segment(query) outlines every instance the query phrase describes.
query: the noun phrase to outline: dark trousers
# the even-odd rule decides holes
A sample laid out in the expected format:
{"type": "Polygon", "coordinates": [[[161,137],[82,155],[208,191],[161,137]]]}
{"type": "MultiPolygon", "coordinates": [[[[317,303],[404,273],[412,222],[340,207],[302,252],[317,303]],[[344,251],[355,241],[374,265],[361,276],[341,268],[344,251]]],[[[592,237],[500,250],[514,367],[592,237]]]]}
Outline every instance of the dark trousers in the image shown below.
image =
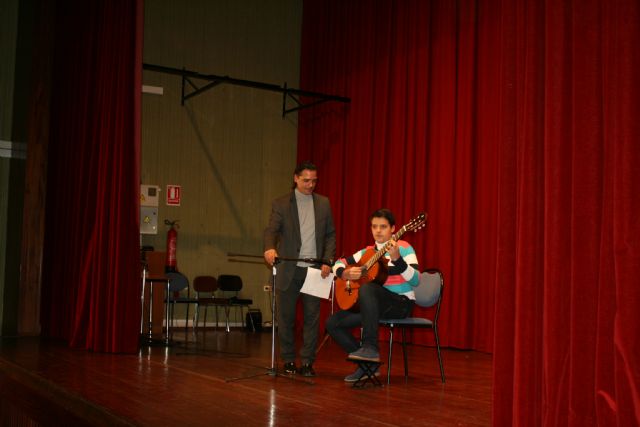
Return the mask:
{"type": "Polygon", "coordinates": [[[361,286],[359,290],[358,303],[359,311],[341,310],[327,319],[326,326],[327,331],[330,335],[347,353],[351,353],[360,348],[360,344],[353,335],[351,330],[356,327],[362,326],[362,345],[378,350],[378,339],[379,319],[405,318],[410,315],[415,302],[405,296],[394,293],[375,283],[368,283],[361,286]]]}
{"type": "Polygon", "coordinates": [[[300,358],[302,363],[313,363],[315,359],[318,336],[320,305],[321,299],[304,293],[299,293],[306,277],[307,268],[296,267],[292,281],[287,290],[276,290],[277,300],[278,335],[280,344],[280,352],[283,362],[294,362],[296,358],[295,335],[296,306],[299,298],[301,298],[303,307],[303,344],[300,350],[300,358]]]}

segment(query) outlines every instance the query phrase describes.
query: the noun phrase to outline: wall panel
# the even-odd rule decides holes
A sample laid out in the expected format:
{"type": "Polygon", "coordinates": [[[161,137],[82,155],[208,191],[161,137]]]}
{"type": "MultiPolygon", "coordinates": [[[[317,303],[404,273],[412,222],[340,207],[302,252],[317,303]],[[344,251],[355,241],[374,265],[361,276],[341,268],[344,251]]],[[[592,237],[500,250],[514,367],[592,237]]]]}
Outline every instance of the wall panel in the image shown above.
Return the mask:
{"type": "MultiPolygon", "coordinates": [[[[184,108],[180,105],[181,81],[180,76],[144,71],[144,85],[162,86],[164,95],[145,94],[143,98],[142,183],[159,185],[164,192],[167,184],[182,185],[181,207],[167,207],[161,199],[158,218],[160,223],[167,219],[179,219],[178,252],[178,268],[192,280],[197,275],[241,274],[245,283],[242,296],[252,299],[267,319],[270,315],[269,300],[261,286],[269,281],[271,270],[262,264],[228,262],[228,252],[262,255],[262,232],[268,219],[271,199],[288,191],[296,158],[297,132],[297,115],[281,118],[282,94],[238,86],[220,85],[186,101],[184,108]]],[[[145,31],[144,62],[151,64],[274,84],[298,88],[300,32],[302,1],[296,0],[222,2],[200,0],[180,4],[172,1],[145,2],[145,31]]],[[[140,243],[164,250],[167,226],[160,224],[158,235],[143,235],[140,243]]]]}

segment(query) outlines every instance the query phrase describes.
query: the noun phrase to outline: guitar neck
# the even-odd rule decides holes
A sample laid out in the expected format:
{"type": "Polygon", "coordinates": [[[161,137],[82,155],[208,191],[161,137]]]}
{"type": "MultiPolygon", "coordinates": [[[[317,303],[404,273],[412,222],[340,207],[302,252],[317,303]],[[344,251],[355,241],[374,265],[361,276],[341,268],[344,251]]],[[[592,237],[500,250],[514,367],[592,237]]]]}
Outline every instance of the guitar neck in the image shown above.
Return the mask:
{"type": "MultiPolygon", "coordinates": [[[[365,264],[365,268],[368,270],[386,253],[390,246],[390,242],[387,242],[381,249],[377,251],[375,255],[371,257],[367,263],[365,264]]],[[[397,241],[404,234],[406,230],[406,226],[403,226],[396,234],[392,235],[390,241],[397,241]]]]}

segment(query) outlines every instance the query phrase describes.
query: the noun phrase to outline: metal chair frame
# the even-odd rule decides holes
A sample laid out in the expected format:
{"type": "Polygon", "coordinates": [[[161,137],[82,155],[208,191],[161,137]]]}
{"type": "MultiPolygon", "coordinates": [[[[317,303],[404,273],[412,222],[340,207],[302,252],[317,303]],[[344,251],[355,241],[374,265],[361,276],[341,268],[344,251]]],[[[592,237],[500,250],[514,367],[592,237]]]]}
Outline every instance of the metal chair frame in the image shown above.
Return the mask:
{"type": "MultiPolygon", "coordinates": [[[[193,324],[194,332],[196,331],[199,322],[200,306],[205,306],[204,321],[204,325],[206,328],[207,310],[209,306],[213,306],[215,310],[216,324],[216,329],[219,324],[218,309],[220,306],[225,307],[229,305],[229,300],[225,298],[220,298],[216,297],[215,293],[219,288],[218,282],[215,277],[207,275],[196,276],[193,282],[194,290],[196,293],[196,310],[194,314],[194,320],[193,324]],[[202,294],[207,294],[207,296],[203,296],[202,294]]],[[[227,330],[229,329],[228,320],[228,315],[227,318],[227,330]]]]}
{"type": "Polygon", "coordinates": [[[244,308],[250,309],[250,305],[254,302],[250,299],[244,299],[238,298],[238,294],[243,286],[242,278],[237,275],[231,275],[223,274],[218,276],[218,283],[220,291],[226,294],[230,293],[234,295],[228,299],[228,303],[225,308],[225,312],[227,321],[227,332],[229,332],[229,321],[230,309],[233,307],[240,310],[240,315],[243,329],[245,327],[244,314],[244,308]]]}
{"type": "Polygon", "coordinates": [[[189,282],[186,276],[178,272],[169,272],[165,274],[169,280],[168,293],[169,291],[168,297],[165,302],[169,304],[169,319],[166,321],[170,323],[170,327],[173,328],[174,322],[174,318],[175,304],[187,304],[187,311],[185,317],[185,332],[188,328],[189,310],[190,304],[196,304],[197,302],[196,298],[191,298],[190,293],[189,282]],[[178,294],[185,289],[187,289],[187,296],[183,297],[178,294]]]}
{"type": "Polygon", "coordinates": [[[408,360],[407,355],[405,330],[415,328],[424,328],[433,330],[442,383],[445,383],[445,376],[439,341],[438,328],[438,322],[444,286],[444,281],[442,273],[439,269],[428,269],[421,273],[420,284],[415,290],[416,296],[416,305],[425,308],[436,306],[435,314],[433,320],[421,317],[410,317],[402,319],[381,319],[379,322],[381,326],[388,327],[390,331],[387,376],[387,384],[390,384],[390,375],[392,367],[392,360],[394,336],[394,330],[396,327],[401,329],[402,333],[402,342],[404,365],[405,380],[408,380],[408,360]],[[434,278],[440,278],[436,294],[427,284],[427,281],[434,278]]]}

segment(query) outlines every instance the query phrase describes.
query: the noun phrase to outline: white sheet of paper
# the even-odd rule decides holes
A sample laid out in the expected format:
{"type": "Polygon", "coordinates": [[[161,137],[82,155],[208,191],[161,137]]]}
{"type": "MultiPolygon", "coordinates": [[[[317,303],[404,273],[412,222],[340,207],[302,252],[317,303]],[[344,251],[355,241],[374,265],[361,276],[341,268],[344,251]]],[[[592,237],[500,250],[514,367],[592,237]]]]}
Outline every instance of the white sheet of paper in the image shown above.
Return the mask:
{"type": "Polygon", "coordinates": [[[334,274],[330,273],[324,280],[321,276],[321,270],[314,268],[308,268],[306,277],[302,287],[301,292],[325,299],[329,299],[334,274]]]}

